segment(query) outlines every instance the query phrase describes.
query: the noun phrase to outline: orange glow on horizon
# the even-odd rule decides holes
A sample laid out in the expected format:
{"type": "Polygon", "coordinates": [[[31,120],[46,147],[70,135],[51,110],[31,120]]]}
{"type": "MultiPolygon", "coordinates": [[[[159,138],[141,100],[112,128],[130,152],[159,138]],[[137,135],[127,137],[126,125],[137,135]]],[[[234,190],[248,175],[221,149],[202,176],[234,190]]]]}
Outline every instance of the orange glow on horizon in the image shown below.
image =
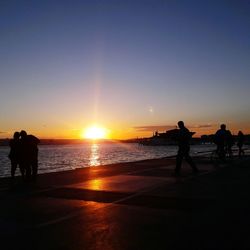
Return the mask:
{"type": "MultiPolygon", "coordinates": [[[[0,133],[0,139],[12,138],[15,131],[20,131],[24,128],[28,134],[32,134],[36,136],[40,139],[87,139],[95,141],[99,139],[122,140],[147,137],[151,137],[155,131],[146,130],[142,131],[130,124],[112,124],[114,123],[107,124],[108,130],[105,126],[97,125],[83,128],[81,122],[73,122],[69,125],[59,125],[38,129],[32,126],[22,126],[12,129],[6,130],[8,129],[3,130],[4,132],[0,133]]],[[[221,122],[215,123],[211,123],[211,127],[201,127],[194,125],[191,123],[186,122],[185,124],[190,131],[196,132],[193,137],[199,137],[202,135],[208,135],[216,133],[220,126],[221,122]]],[[[248,124],[242,124],[226,123],[228,129],[233,133],[231,134],[237,135],[240,129],[244,134],[250,134],[250,129],[248,124]]],[[[164,130],[160,130],[157,132],[161,133],[165,132],[164,130]]]]}

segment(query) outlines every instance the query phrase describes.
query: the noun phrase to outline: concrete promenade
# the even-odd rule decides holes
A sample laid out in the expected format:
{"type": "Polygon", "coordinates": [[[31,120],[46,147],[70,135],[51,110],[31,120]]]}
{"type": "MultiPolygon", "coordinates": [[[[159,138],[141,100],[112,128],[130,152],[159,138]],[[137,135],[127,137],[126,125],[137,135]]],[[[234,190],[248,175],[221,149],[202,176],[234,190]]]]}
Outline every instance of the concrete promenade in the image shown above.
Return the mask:
{"type": "Polygon", "coordinates": [[[36,183],[23,183],[18,178],[12,186],[9,179],[0,179],[0,239],[1,249],[48,250],[125,250],[206,249],[250,249],[250,158],[235,159],[227,164],[215,166],[205,157],[194,158],[201,172],[197,175],[193,176],[189,165],[183,164],[181,177],[172,177],[175,159],[162,159],[87,168],[64,172],[40,175],[36,183]]]}

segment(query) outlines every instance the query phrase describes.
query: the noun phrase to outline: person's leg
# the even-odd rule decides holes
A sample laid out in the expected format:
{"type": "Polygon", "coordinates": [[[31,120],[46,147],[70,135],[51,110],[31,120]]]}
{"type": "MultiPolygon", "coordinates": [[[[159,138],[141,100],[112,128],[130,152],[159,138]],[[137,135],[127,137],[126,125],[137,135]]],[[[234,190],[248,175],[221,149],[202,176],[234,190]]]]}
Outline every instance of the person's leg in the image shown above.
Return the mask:
{"type": "Polygon", "coordinates": [[[183,154],[182,150],[179,149],[176,159],[176,163],[175,174],[180,174],[181,167],[183,158],[183,154]]]}
{"type": "Polygon", "coordinates": [[[192,167],[193,171],[193,172],[197,173],[198,171],[198,169],[195,163],[192,158],[188,153],[185,157],[186,160],[188,164],[192,167]]]}
{"type": "Polygon", "coordinates": [[[240,158],[243,154],[244,156],[244,150],[242,148],[243,145],[239,144],[238,146],[239,148],[239,156],[240,158]]]}
{"type": "Polygon", "coordinates": [[[220,159],[224,161],[225,159],[225,154],[226,156],[225,151],[224,145],[218,145],[218,155],[220,159]]]}
{"type": "Polygon", "coordinates": [[[230,145],[228,145],[228,149],[227,147],[229,157],[232,158],[233,157],[232,146],[230,145]]]}
{"type": "Polygon", "coordinates": [[[19,163],[19,167],[22,178],[24,181],[25,173],[25,168],[23,164],[21,163],[19,163]]]}
{"type": "Polygon", "coordinates": [[[28,182],[31,178],[31,164],[30,163],[26,163],[25,168],[26,176],[26,180],[28,180],[28,182]]]}
{"type": "Polygon", "coordinates": [[[35,180],[37,176],[38,166],[38,160],[36,159],[35,158],[32,162],[31,166],[32,170],[32,179],[35,180]]]}
{"type": "MultiPolygon", "coordinates": [[[[241,148],[241,149],[242,156],[246,155],[245,154],[244,150],[241,148]]],[[[242,147],[243,147],[243,146],[242,145],[242,147]]]]}
{"type": "Polygon", "coordinates": [[[17,162],[15,160],[11,160],[11,177],[14,178],[15,177],[15,173],[17,166],[17,162]]]}
{"type": "Polygon", "coordinates": [[[187,147],[185,150],[184,154],[185,158],[185,159],[190,166],[192,167],[193,171],[194,172],[196,172],[197,174],[198,170],[195,163],[192,158],[189,154],[190,150],[190,147],[187,147]]]}

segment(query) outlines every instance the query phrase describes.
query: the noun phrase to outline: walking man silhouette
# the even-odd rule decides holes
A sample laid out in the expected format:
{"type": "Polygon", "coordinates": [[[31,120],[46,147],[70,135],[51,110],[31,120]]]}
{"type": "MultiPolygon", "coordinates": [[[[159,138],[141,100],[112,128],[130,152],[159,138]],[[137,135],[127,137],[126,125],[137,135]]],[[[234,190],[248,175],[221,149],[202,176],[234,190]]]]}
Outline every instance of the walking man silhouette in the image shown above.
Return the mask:
{"type": "Polygon", "coordinates": [[[178,150],[176,161],[175,175],[178,176],[180,175],[180,173],[182,162],[184,157],[187,162],[192,168],[193,169],[193,173],[198,173],[198,169],[197,169],[196,165],[189,154],[190,150],[190,140],[192,136],[192,133],[184,126],[184,122],[183,121],[179,121],[178,124],[179,129],[177,134],[178,150]]]}

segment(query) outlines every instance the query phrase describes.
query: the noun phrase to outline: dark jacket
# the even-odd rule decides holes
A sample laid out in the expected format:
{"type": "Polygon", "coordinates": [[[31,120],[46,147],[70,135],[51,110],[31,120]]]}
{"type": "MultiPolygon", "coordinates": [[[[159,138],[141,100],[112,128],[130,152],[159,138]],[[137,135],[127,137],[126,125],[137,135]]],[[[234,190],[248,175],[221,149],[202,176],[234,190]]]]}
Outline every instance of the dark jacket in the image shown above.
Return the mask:
{"type": "Polygon", "coordinates": [[[20,160],[20,140],[11,139],[9,143],[10,149],[9,157],[11,160],[19,162],[20,160]]]}

